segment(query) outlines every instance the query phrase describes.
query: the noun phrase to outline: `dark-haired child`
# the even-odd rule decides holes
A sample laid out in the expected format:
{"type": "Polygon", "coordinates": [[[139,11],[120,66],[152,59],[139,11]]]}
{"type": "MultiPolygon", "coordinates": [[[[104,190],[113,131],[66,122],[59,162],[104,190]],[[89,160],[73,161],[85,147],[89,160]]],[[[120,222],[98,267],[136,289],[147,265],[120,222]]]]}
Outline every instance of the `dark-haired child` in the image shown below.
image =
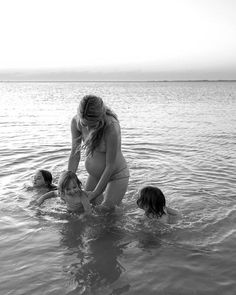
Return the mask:
{"type": "Polygon", "coordinates": [[[52,174],[48,170],[40,169],[39,171],[38,169],[33,177],[33,186],[39,188],[45,187],[46,188],[51,189],[55,189],[58,187],[52,183],[52,174]]]}
{"type": "Polygon", "coordinates": [[[156,218],[160,220],[161,222],[168,223],[169,221],[170,216],[177,216],[178,212],[175,210],[168,207],[166,207],[166,202],[165,197],[162,191],[158,188],[154,186],[146,186],[140,190],[138,199],[137,200],[137,206],[145,211],[145,215],[150,218],[156,218]]]}

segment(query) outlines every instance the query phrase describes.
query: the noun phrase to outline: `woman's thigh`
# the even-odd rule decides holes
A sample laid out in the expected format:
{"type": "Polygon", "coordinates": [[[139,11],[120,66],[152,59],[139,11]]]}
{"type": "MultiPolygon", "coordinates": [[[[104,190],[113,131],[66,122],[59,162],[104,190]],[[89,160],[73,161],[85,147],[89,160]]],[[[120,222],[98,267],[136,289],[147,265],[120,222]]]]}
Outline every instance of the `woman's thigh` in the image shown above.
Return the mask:
{"type": "Polygon", "coordinates": [[[127,178],[117,179],[119,180],[114,180],[108,183],[107,187],[104,193],[104,199],[103,204],[111,207],[120,204],[127,190],[129,181],[129,177],[125,177],[127,178]]]}

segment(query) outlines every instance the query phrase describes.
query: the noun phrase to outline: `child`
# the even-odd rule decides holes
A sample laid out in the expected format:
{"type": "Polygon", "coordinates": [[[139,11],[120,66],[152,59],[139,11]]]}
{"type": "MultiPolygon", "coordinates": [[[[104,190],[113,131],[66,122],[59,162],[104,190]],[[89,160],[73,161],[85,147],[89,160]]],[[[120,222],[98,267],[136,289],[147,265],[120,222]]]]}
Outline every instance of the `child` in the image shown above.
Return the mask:
{"type": "Polygon", "coordinates": [[[68,211],[71,213],[81,212],[82,207],[86,213],[91,213],[92,209],[88,198],[86,194],[81,188],[82,183],[80,181],[75,173],[71,171],[66,171],[60,176],[58,184],[58,195],[55,191],[51,191],[45,194],[38,199],[37,204],[40,206],[46,199],[56,197],[59,195],[63,201],[64,200],[66,202],[68,211]]]}
{"type": "Polygon", "coordinates": [[[139,199],[138,197],[137,203],[138,207],[144,210],[145,211],[145,215],[150,218],[158,218],[161,222],[168,223],[169,221],[170,216],[176,216],[179,214],[176,210],[166,207],[166,202],[165,197],[161,190],[159,188],[152,186],[147,186],[143,188],[142,188],[139,194],[139,199]]]}
{"type": "Polygon", "coordinates": [[[50,190],[56,189],[57,187],[52,182],[52,175],[49,171],[41,169],[39,170],[37,170],[33,178],[33,186],[39,188],[46,188],[50,190]]]}

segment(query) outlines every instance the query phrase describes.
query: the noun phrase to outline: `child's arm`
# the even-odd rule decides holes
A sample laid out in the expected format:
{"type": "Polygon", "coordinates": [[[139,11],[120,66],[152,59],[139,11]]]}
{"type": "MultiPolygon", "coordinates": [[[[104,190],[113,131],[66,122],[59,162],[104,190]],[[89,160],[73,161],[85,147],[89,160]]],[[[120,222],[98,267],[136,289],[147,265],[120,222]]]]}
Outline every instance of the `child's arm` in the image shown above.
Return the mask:
{"type": "Polygon", "coordinates": [[[56,191],[51,191],[41,196],[36,202],[36,203],[39,207],[46,199],[57,197],[57,195],[56,191]]]}
{"type": "Polygon", "coordinates": [[[178,211],[174,209],[167,207],[166,206],[167,213],[171,215],[178,215],[178,211]]]}
{"type": "Polygon", "coordinates": [[[88,198],[85,192],[82,192],[81,197],[80,195],[81,202],[84,208],[85,213],[89,214],[92,213],[92,208],[88,198]]]}

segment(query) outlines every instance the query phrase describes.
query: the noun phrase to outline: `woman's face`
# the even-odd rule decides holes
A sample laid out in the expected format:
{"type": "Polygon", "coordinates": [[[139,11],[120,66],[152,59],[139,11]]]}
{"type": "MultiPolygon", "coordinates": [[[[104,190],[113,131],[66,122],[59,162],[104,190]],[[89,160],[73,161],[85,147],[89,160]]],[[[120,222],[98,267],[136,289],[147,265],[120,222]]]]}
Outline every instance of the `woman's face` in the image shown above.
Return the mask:
{"type": "Polygon", "coordinates": [[[99,122],[101,121],[97,120],[87,120],[83,118],[83,120],[81,117],[80,122],[81,126],[84,127],[88,128],[89,129],[95,129],[99,126],[99,122]]]}
{"type": "Polygon", "coordinates": [[[42,174],[40,171],[37,171],[34,176],[33,179],[33,184],[35,187],[39,187],[44,185],[46,184],[42,174]]]}

